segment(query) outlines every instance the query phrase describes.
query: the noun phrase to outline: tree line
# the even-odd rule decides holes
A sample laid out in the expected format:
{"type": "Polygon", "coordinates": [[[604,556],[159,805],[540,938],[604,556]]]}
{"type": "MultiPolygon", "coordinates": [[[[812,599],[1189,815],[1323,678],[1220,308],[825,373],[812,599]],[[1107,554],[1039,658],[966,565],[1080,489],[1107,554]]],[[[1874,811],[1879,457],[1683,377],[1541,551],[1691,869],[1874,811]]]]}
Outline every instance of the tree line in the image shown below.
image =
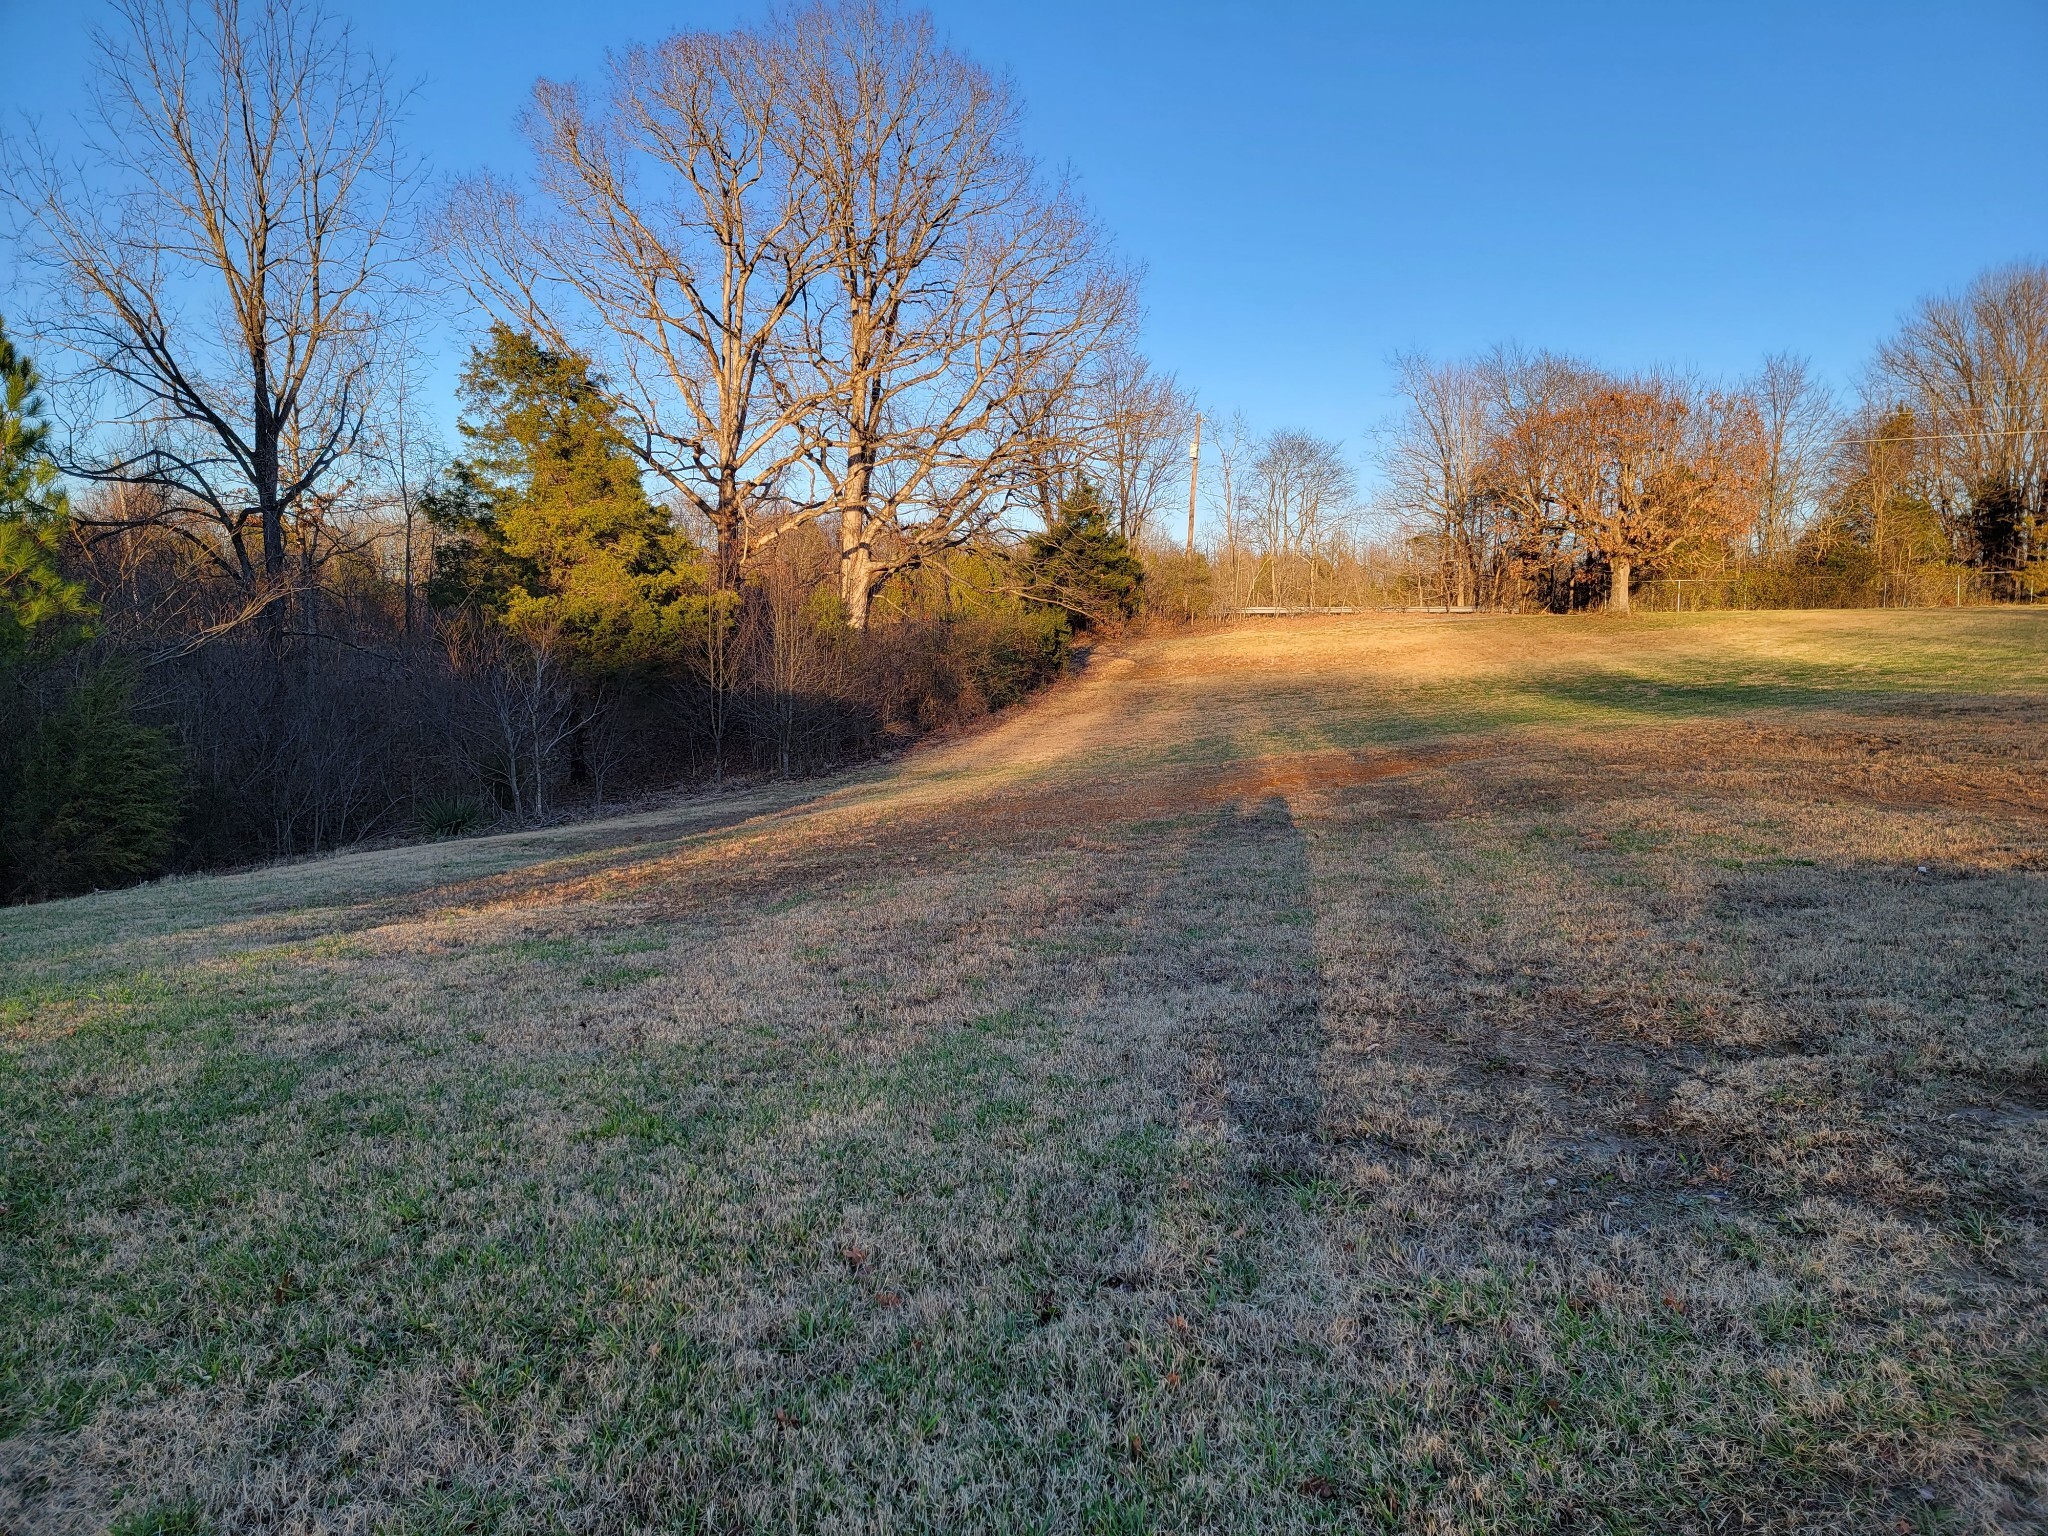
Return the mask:
{"type": "Polygon", "coordinates": [[[17,129],[0,136],[0,197],[22,282],[0,359],[0,899],[51,896],[158,873],[539,819],[683,783],[815,771],[999,709],[1060,673],[1075,635],[1099,624],[1317,606],[1627,607],[1640,582],[1702,578],[1701,601],[1880,602],[2041,591],[2047,276],[2013,267],[1921,308],[1881,353],[1862,402],[1845,409],[1789,358],[1731,386],[1670,372],[1621,375],[1563,355],[1506,348],[1463,362],[1399,358],[1403,416],[1380,440],[1372,493],[1344,443],[1210,412],[1138,349],[1139,281],[1073,188],[1025,152],[1013,87],[947,46],[926,15],[879,0],[805,4],[728,31],[691,31],[613,53],[594,82],[538,81],[520,117],[524,168],[433,180],[404,134],[407,92],[324,0],[110,0],[68,152],[17,129]],[[464,325],[456,441],[443,442],[423,352],[464,325]]]}
{"type": "Polygon", "coordinates": [[[1558,353],[1503,347],[1472,360],[1396,359],[1403,414],[1382,450],[1388,499],[1414,555],[1417,593],[1451,606],[1630,609],[1634,584],[1645,576],[1691,581],[1696,605],[1819,606],[2036,598],[2048,592],[2048,266],[2017,265],[1984,272],[1961,293],[1924,300],[1876,354],[1856,402],[1844,406],[1797,357],[1771,357],[1754,378],[1723,386],[1672,371],[1619,374],[1558,353]]]}
{"type": "Polygon", "coordinates": [[[527,169],[430,182],[403,135],[405,97],[384,62],[318,0],[114,0],[83,99],[84,144],[68,158],[28,133],[6,140],[6,197],[21,267],[39,280],[27,319],[57,384],[9,349],[0,670],[10,763],[0,821],[0,896],[45,896],[179,868],[330,848],[384,833],[457,831],[738,771],[807,772],[1000,707],[1056,674],[1076,630],[1135,612],[1142,573],[1129,552],[1158,489],[1139,438],[1174,430],[1185,399],[1136,352],[1137,282],[1071,186],[1024,151],[1013,89],[945,44],[926,15],[872,0],[804,6],[729,32],[689,32],[612,54],[595,85],[539,81],[521,117],[527,169]],[[440,443],[418,355],[432,319],[471,315],[479,333],[462,378],[459,444],[440,443]],[[136,765],[120,783],[84,765],[117,749],[136,765]],[[14,757],[69,765],[35,792],[14,757]]]}

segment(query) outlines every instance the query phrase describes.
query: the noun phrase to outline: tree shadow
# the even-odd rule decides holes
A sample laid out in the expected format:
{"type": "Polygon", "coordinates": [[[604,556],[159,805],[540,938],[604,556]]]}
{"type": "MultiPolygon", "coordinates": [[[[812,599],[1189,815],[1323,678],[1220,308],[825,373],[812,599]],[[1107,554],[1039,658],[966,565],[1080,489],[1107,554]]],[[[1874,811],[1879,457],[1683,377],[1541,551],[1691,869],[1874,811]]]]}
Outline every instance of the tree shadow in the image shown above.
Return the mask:
{"type": "Polygon", "coordinates": [[[1321,1001],[1305,842],[1284,798],[1272,796],[1255,805],[1230,805],[1188,847],[1177,876],[1159,895],[1149,916],[1155,945],[1175,953],[1195,984],[1184,997],[1187,1075],[1181,1120],[1188,1130],[1210,1129],[1220,1138],[1239,1177],[1254,1185],[1298,1182],[1314,1176],[1319,1160],[1321,1001]]]}

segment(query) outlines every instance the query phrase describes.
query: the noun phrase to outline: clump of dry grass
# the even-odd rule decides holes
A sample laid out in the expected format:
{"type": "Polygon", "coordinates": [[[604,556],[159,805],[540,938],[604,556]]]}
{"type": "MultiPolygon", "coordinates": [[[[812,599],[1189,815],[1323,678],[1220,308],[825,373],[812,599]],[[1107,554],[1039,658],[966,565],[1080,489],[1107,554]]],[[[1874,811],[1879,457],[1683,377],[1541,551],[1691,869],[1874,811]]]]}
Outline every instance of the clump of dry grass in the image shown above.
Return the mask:
{"type": "Polygon", "coordinates": [[[2044,842],[2048,664],[2036,615],[1730,615],[1634,624],[1345,622],[1149,642],[1003,726],[805,800],[697,808],[470,853],[460,868],[393,854],[2,915],[0,1525],[27,1530],[931,1529],[1062,1530],[2032,1530],[2048,1519],[2044,842]]]}

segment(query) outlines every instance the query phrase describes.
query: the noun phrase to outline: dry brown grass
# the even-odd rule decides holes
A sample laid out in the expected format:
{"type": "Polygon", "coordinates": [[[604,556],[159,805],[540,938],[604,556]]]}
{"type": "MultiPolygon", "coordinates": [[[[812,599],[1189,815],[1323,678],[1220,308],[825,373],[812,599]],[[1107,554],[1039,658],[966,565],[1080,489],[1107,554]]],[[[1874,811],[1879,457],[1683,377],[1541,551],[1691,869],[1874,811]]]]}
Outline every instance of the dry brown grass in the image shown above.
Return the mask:
{"type": "Polygon", "coordinates": [[[1320,622],[1136,645],[989,731],[811,794],[791,788],[576,829],[195,881],[0,915],[0,1115],[8,1133],[0,1287],[0,1528],[170,1530],[2034,1530],[2048,1520],[2048,1247],[2048,927],[2048,625],[2032,614],[1320,622]]]}

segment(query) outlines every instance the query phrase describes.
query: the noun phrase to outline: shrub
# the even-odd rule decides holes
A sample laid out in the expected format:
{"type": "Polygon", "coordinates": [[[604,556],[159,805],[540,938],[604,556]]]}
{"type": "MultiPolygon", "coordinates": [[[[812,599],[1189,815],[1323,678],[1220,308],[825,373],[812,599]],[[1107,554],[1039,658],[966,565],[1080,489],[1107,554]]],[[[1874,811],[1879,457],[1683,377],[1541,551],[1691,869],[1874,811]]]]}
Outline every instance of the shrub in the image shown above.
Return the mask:
{"type": "Polygon", "coordinates": [[[417,819],[422,835],[435,839],[453,838],[465,835],[479,827],[484,821],[484,810],[479,802],[467,796],[443,795],[430,799],[422,805],[417,819]]]}
{"type": "Polygon", "coordinates": [[[1068,654],[1070,627],[1065,615],[1055,610],[1016,608],[944,619],[910,620],[874,627],[857,637],[848,667],[864,716],[892,738],[955,727],[1015,703],[1059,674],[1068,654]]]}
{"type": "Polygon", "coordinates": [[[1066,616],[1057,610],[1038,610],[963,621],[956,628],[969,657],[970,674],[982,702],[989,711],[1004,709],[1056,678],[1064,668],[1070,647],[1071,628],[1066,616]]]}
{"type": "Polygon", "coordinates": [[[1200,552],[1188,553],[1179,548],[1152,548],[1146,553],[1143,604],[1147,618],[1175,622],[1209,617],[1215,601],[1213,571],[1208,557],[1200,552]]]}

